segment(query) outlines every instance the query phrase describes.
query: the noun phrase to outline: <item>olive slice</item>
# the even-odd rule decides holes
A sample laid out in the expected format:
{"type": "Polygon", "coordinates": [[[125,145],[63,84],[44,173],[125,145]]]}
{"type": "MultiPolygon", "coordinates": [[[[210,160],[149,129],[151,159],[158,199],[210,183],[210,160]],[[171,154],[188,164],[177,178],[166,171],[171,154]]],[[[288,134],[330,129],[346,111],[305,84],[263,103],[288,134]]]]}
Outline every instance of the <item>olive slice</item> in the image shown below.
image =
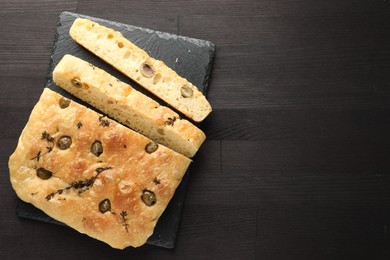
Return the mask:
{"type": "Polygon", "coordinates": [[[67,136],[63,136],[57,141],[57,145],[59,149],[64,150],[68,149],[71,145],[72,144],[72,140],[71,137],[67,136]]]}
{"type": "Polygon", "coordinates": [[[147,206],[151,206],[155,205],[156,201],[157,203],[156,194],[155,196],[154,192],[148,190],[144,190],[142,196],[141,194],[141,199],[147,206]]]}
{"type": "Polygon", "coordinates": [[[145,151],[150,154],[154,152],[158,149],[158,144],[155,143],[155,142],[151,142],[147,144],[145,148],[145,151]]]}
{"type": "Polygon", "coordinates": [[[193,96],[193,90],[187,86],[185,84],[183,87],[182,85],[180,92],[181,90],[181,93],[182,97],[187,98],[188,98],[193,96]]]}
{"type": "Polygon", "coordinates": [[[101,201],[99,205],[99,209],[101,213],[104,213],[108,211],[111,211],[111,204],[109,199],[105,199],[101,201]]]}
{"type": "Polygon", "coordinates": [[[52,175],[52,172],[41,167],[42,168],[37,169],[37,176],[42,179],[45,180],[49,179],[52,175]]]}
{"type": "Polygon", "coordinates": [[[155,71],[152,65],[145,63],[144,62],[141,66],[141,72],[143,75],[144,76],[149,78],[154,76],[155,72],[155,71]]]}
{"type": "Polygon", "coordinates": [[[103,149],[102,144],[100,141],[96,141],[92,144],[91,149],[91,151],[94,155],[98,157],[99,156],[103,153],[103,149]]]}
{"type": "Polygon", "coordinates": [[[73,78],[71,81],[72,85],[77,88],[81,88],[82,86],[82,84],[79,78],[73,78]]]}
{"type": "Polygon", "coordinates": [[[69,99],[62,97],[59,102],[59,104],[60,108],[64,109],[68,107],[69,106],[71,101],[69,99]]]}

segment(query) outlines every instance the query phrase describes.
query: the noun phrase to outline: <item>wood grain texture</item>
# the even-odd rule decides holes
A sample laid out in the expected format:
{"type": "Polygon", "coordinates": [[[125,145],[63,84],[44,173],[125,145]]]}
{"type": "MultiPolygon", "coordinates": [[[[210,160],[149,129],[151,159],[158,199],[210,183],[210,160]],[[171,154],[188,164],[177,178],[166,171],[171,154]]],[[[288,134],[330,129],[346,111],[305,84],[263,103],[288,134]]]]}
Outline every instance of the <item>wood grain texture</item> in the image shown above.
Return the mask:
{"type": "Polygon", "coordinates": [[[7,36],[0,39],[0,121],[12,123],[1,124],[0,139],[3,148],[0,157],[1,180],[0,187],[3,208],[0,213],[1,243],[9,246],[0,247],[0,259],[74,258],[115,259],[372,259],[390,259],[390,73],[390,3],[386,1],[255,0],[235,1],[231,0],[119,1],[87,0],[71,1],[0,1],[0,33],[7,36]],[[14,212],[16,198],[8,179],[7,162],[30,112],[40,94],[47,70],[58,14],[66,10],[212,41],[216,44],[217,53],[208,97],[215,110],[201,125],[208,138],[194,159],[176,250],[166,250],[150,246],[118,251],[68,228],[15,218],[14,212]]]}
{"type": "Polygon", "coordinates": [[[388,86],[387,70],[390,54],[387,47],[390,43],[388,35],[390,19],[386,13],[374,15],[369,13],[358,15],[306,15],[294,14],[279,16],[207,16],[201,15],[180,17],[180,33],[214,41],[218,47],[218,51],[213,77],[215,81],[209,97],[213,101],[215,92],[218,96],[213,103],[214,108],[244,108],[248,109],[269,107],[274,108],[288,107],[301,108],[323,108],[328,109],[342,105],[346,108],[355,108],[359,106],[376,105],[378,100],[389,101],[389,94],[384,86],[388,86]],[[221,30],[223,25],[241,33],[237,33],[221,30]]]}
{"type": "Polygon", "coordinates": [[[0,76],[9,76],[18,77],[22,76],[44,77],[48,69],[48,65],[47,61],[50,57],[54,41],[54,36],[59,15],[62,10],[75,11],[77,7],[77,1],[55,1],[51,0],[45,1],[8,1],[0,0],[0,10],[1,22],[0,33],[2,36],[0,39],[0,76]]]}

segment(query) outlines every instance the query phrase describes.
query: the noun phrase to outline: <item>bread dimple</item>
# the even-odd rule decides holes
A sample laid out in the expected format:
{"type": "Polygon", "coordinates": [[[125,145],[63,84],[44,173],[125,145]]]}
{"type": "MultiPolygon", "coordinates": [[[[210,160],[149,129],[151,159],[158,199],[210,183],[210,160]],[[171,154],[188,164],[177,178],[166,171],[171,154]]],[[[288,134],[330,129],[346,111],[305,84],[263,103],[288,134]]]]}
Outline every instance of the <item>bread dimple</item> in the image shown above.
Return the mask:
{"type": "Polygon", "coordinates": [[[190,162],[188,158],[160,145],[157,150],[151,153],[146,152],[145,147],[151,140],[107,118],[72,101],[66,108],[61,108],[58,103],[63,97],[46,88],[39,101],[34,108],[22,133],[15,151],[9,159],[10,178],[13,188],[21,199],[32,204],[54,218],[85,234],[105,242],[115,248],[136,247],[142,245],[152,233],[157,221],[173,195],[190,162]],[[146,205],[141,198],[145,191],[153,191],[157,200],[153,206],[146,205]],[[58,143],[62,136],[68,136],[73,140],[68,148],[61,150],[58,143]],[[97,155],[91,150],[92,142],[100,141],[104,151],[97,155]],[[110,201],[111,209],[103,214],[98,206],[106,199],[110,201]],[[37,175],[40,168],[53,172],[50,178],[44,179],[37,175]]]}
{"type": "Polygon", "coordinates": [[[124,37],[118,32],[87,19],[77,18],[74,22],[70,30],[70,35],[74,40],[93,53],[135,81],[149,91],[160,98],[179,111],[188,117],[197,122],[204,120],[212,110],[211,106],[203,94],[191,83],[186,79],[180,76],[163,62],[150,57],[147,53],[124,37]]]}
{"type": "Polygon", "coordinates": [[[193,157],[205,139],[205,134],[197,127],[187,120],[183,119],[175,112],[167,107],[159,105],[156,101],[135,90],[129,85],[120,81],[103,70],[89,63],[71,55],[65,55],[53,71],[53,78],[55,83],[62,88],[124,124],[158,142],[188,157],[193,157]],[[72,84],[73,80],[77,80],[78,85],[72,84]]]}

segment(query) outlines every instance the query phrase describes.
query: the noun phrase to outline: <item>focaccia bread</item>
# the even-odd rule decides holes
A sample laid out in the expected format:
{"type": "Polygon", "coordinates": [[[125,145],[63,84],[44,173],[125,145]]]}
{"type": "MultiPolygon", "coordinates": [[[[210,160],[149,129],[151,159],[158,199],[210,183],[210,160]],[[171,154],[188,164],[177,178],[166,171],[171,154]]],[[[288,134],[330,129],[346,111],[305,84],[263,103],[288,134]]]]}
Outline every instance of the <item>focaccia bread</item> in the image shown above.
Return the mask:
{"type": "Polygon", "coordinates": [[[196,122],[202,121],[212,110],[211,106],[203,94],[199,91],[197,87],[184,78],[180,76],[163,62],[150,57],[146,52],[128,40],[119,32],[101,25],[88,19],[77,18],[70,29],[70,36],[78,43],[114,67],[146,89],[166,102],[171,106],[196,122]]]}
{"type": "Polygon", "coordinates": [[[15,151],[9,159],[10,178],[13,188],[22,200],[32,204],[52,217],[85,234],[105,242],[115,248],[136,247],[144,244],[153,231],[157,221],[173,195],[191,161],[186,157],[152,141],[145,137],[97,113],[46,88],[33,110],[20,138],[15,151]]]}
{"type": "Polygon", "coordinates": [[[117,120],[157,142],[167,146],[172,149],[188,157],[193,157],[205,139],[205,135],[202,131],[187,120],[180,118],[178,114],[166,107],[160,106],[157,102],[132,88],[130,85],[120,81],[103,70],[96,67],[89,63],[71,55],[65,55],[53,71],[53,79],[56,84],[70,93],[117,120]]]}

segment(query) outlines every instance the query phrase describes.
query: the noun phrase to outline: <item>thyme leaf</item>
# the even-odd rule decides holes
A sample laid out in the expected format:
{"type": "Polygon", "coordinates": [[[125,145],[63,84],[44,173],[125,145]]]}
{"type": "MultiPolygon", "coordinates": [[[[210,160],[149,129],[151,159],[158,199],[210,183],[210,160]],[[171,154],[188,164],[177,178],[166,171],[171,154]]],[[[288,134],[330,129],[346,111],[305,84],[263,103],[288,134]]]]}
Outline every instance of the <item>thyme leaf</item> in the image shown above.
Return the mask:
{"type": "Polygon", "coordinates": [[[126,233],[129,233],[128,229],[129,223],[128,225],[126,216],[129,214],[125,211],[122,211],[120,214],[121,217],[123,222],[122,225],[123,226],[124,226],[126,231],[128,232],[126,233]]]}
{"type": "Polygon", "coordinates": [[[43,140],[47,140],[49,142],[53,142],[54,140],[54,138],[50,136],[50,134],[46,131],[45,130],[42,134],[41,139],[43,140]]]}
{"type": "Polygon", "coordinates": [[[100,126],[104,127],[108,127],[110,124],[110,122],[106,119],[102,119],[105,117],[103,116],[99,116],[99,118],[100,126]]]}
{"type": "Polygon", "coordinates": [[[110,169],[113,167],[107,167],[101,168],[102,167],[95,169],[96,174],[90,178],[83,181],[75,181],[71,183],[66,187],[62,189],[59,189],[52,193],[49,194],[44,198],[48,201],[53,198],[56,194],[61,194],[66,190],[75,189],[79,195],[85,192],[90,189],[93,185],[95,181],[102,172],[110,169]]]}
{"type": "Polygon", "coordinates": [[[126,217],[128,213],[126,211],[122,211],[120,214],[120,215],[124,221],[125,219],[126,221],[125,217],[126,217]]]}
{"type": "Polygon", "coordinates": [[[35,157],[31,158],[31,160],[33,160],[37,159],[37,161],[38,163],[41,156],[41,151],[39,151],[35,157]]]}
{"type": "Polygon", "coordinates": [[[156,176],[153,180],[153,182],[157,185],[161,183],[159,179],[158,180],[156,176]]]}
{"type": "Polygon", "coordinates": [[[35,157],[31,158],[31,160],[35,160],[36,159],[38,163],[39,161],[39,159],[44,155],[51,152],[53,150],[54,146],[54,138],[50,136],[50,134],[46,131],[44,131],[41,135],[41,140],[46,140],[48,142],[52,143],[52,146],[48,146],[46,147],[47,151],[44,153],[40,150],[35,157]]]}
{"type": "Polygon", "coordinates": [[[40,158],[48,153],[50,153],[53,149],[54,145],[51,147],[46,147],[47,151],[46,152],[42,154],[42,153],[40,150],[35,157],[31,158],[31,160],[33,160],[37,159],[37,161],[38,163],[40,158]]]}
{"type": "Polygon", "coordinates": [[[168,117],[168,118],[166,122],[166,125],[170,126],[174,126],[174,124],[177,118],[174,116],[172,117],[174,118],[168,117]]]}

